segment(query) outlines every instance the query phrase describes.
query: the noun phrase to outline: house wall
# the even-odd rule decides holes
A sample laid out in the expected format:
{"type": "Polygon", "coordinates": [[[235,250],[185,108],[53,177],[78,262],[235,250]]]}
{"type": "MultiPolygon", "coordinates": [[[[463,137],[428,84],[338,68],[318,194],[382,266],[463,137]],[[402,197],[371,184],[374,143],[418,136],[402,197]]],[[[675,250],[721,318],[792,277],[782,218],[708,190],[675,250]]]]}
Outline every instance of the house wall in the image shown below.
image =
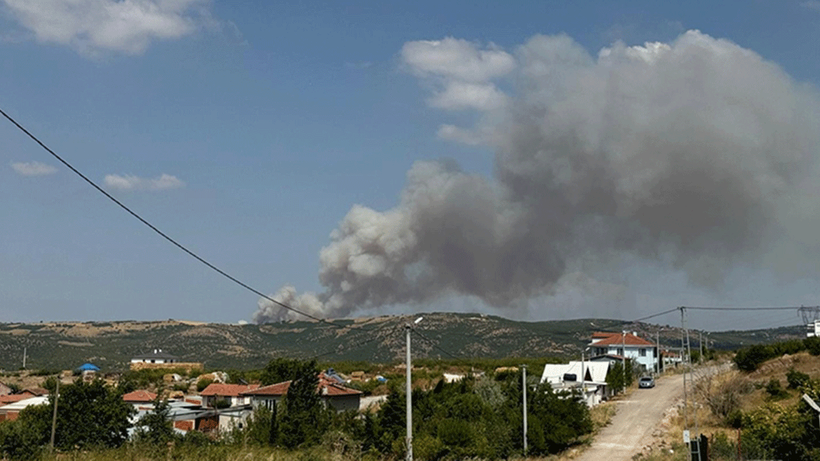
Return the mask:
{"type": "Polygon", "coordinates": [[[184,420],[182,421],[175,421],[173,422],[174,426],[174,428],[184,431],[190,431],[194,429],[194,425],[195,425],[193,420],[184,420]]]}
{"type": "Polygon", "coordinates": [[[643,366],[646,370],[653,370],[656,362],[655,355],[655,348],[651,346],[636,346],[626,345],[625,350],[619,345],[609,345],[606,353],[611,354],[624,356],[643,366]],[[641,350],[644,350],[644,356],[641,355],[641,350]]]}
{"type": "Polygon", "coordinates": [[[130,364],[130,369],[135,371],[145,369],[174,369],[179,368],[184,369],[189,372],[194,369],[203,369],[202,363],[196,362],[183,362],[161,363],[136,362],[132,361],[130,364]]]}
{"type": "Polygon", "coordinates": [[[233,411],[229,413],[219,414],[218,427],[220,434],[224,434],[238,428],[239,429],[244,428],[248,418],[252,413],[251,409],[244,411],[233,411]]]}
{"type": "Polygon", "coordinates": [[[263,406],[270,410],[274,409],[273,408],[274,402],[279,406],[281,405],[282,396],[252,396],[251,403],[254,409],[258,408],[263,406]]]}
{"type": "Polygon", "coordinates": [[[219,420],[218,416],[214,415],[215,416],[204,417],[196,420],[196,429],[201,432],[205,433],[209,433],[213,432],[217,430],[219,426],[219,420]]]}

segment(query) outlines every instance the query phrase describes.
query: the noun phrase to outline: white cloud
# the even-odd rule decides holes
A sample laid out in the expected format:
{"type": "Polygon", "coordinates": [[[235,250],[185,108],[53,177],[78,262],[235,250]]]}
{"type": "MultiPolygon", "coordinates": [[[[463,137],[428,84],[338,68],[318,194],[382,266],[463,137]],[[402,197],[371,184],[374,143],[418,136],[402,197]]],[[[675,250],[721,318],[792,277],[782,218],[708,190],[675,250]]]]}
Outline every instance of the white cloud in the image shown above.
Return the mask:
{"type": "Polygon", "coordinates": [[[439,128],[437,133],[438,137],[445,140],[457,142],[468,145],[482,145],[485,141],[483,136],[473,130],[466,129],[449,124],[442,124],[439,128]]]}
{"type": "Polygon", "coordinates": [[[476,43],[449,37],[438,41],[416,41],[404,43],[401,53],[402,60],[412,72],[425,79],[430,79],[437,88],[433,97],[427,101],[433,107],[450,110],[466,110],[471,109],[484,112],[498,109],[507,103],[507,97],[492,81],[510,74],[516,67],[516,61],[513,56],[491,44],[485,49],[480,49],[476,43]]]}
{"type": "Polygon", "coordinates": [[[171,175],[165,174],[153,179],[147,178],[142,178],[132,175],[118,175],[112,174],[105,176],[104,181],[105,186],[111,189],[127,191],[145,190],[150,191],[155,191],[180,188],[185,186],[185,183],[176,177],[171,175]]]}
{"type": "Polygon", "coordinates": [[[205,26],[214,24],[209,12],[210,0],[32,0],[0,0],[4,3],[9,14],[24,27],[33,33],[37,41],[70,46],[82,54],[92,56],[104,52],[116,52],[135,55],[143,53],[153,40],[177,39],[190,34],[205,26]]]}
{"type": "Polygon", "coordinates": [[[36,162],[15,162],[11,163],[11,167],[19,174],[25,176],[39,176],[50,175],[56,173],[57,169],[56,167],[35,161],[36,162]]]}
{"type": "Polygon", "coordinates": [[[464,81],[477,82],[483,82],[506,75],[515,68],[515,59],[509,54],[491,44],[489,49],[483,50],[478,49],[477,45],[466,40],[449,37],[438,41],[419,41],[407,42],[403,47],[401,53],[403,61],[418,73],[425,75],[435,75],[464,81]]]}
{"type": "Polygon", "coordinates": [[[439,92],[429,101],[432,106],[443,109],[454,110],[473,109],[484,111],[496,109],[505,104],[507,97],[491,83],[475,83],[469,82],[455,81],[447,84],[443,91],[439,92]]]}

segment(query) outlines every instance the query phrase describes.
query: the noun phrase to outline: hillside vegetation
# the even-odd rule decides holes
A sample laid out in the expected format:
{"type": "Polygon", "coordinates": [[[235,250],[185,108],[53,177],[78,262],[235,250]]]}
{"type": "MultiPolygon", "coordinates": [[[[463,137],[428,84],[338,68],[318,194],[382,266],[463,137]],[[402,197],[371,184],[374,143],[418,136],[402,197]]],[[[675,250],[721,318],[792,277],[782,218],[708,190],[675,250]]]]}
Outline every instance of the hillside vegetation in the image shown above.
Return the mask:
{"type": "MultiPolygon", "coordinates": [[[[24,347],[27,352],[27,369],[71,369],[85,362],[95,363],[105,371],[120,371],[125,369],[131,357],[158,347],[184,361],[202,362],[206,368],[262,368],[272,357],[317,358],[329,361],[358,361],[374,363],[389,363],[404,360],[404,326],[409,317],[384,316],[371,318],[335,320],[336,326],[309,321],[258,325],[214,324],[173,320],[149,322],[126,321],[108,322],[46,322],[33,324],[11,323],[0,324],[0,369],[17,371],[22,365],[24,347]]],[[[515,321],[495,316],[474,314],[426,313],[418,330],[425,336],[414,339],[413,352],[415,358],[464,358],[547,357],[565,358],[577,357],[593,331],[601,330],[618,331],[625,329],[651,339],[660,328],[656,325],[600,319],[530,322],[515,321]]],[[[742,344],[764,343],[800,337],[801,327],[764,330],[710,333],[710,340],[718,350],[734,348],[742,344]]],[[[661,330],[661,344],[667,347],[678,347],[680,332],[672,327],[661,330]]]]}

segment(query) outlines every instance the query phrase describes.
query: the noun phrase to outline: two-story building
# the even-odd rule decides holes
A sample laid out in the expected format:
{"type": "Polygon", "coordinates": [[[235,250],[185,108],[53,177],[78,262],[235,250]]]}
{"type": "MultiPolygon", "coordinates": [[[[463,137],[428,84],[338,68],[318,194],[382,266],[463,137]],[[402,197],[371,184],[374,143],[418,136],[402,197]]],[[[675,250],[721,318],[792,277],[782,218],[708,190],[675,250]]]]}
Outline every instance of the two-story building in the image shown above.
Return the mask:
{"type": "Polygon", "coordinates": [[[592,352],[593,357],[610,356],[624,357],[641,366],[646,370],[652,371],[656,369],[658,358],[658,352],[654,343],[639,337],[635,333],[625,332],[594,332],[589,347],[592,352]]]}

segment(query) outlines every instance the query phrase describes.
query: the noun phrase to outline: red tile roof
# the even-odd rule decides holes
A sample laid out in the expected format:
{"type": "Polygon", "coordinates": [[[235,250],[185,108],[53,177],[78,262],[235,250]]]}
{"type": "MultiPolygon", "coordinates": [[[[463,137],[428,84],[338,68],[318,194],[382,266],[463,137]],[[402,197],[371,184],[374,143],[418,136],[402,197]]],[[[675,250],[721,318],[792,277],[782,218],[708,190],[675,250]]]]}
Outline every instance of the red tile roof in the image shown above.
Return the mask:
{"type": "Polygon", "coordinates": [[[41,396],[48,395],[49,391],[46,389],[38,387],[33,387],[31,388],[27,388],[20,392],[20,394],[29,394],[32,396],[41,396]]]}
{"type": "Polygon", "coordinates": [[[619,345],[623,344],[633,346],[653,346],[656,344],[636,336],[628,332],[625,336],[621,333],[615,333],[597,332],[593,334],[593,339],[601,339],[593,343],[594,346],[605,345],[619,345]]]}
{"type": "Polygon", "coordinates": [[[123,400],[127,402],[145,403],[154,401],[158,395],[145,390],[137,390],[123,395],[123,400]]]}
{"type": "Polygon", "coordinates": [[[10,395],[6,395],[0,396],[0,406],[5,405],[27,399],[33,397],[28,394],[12,394],[10,395]]]}
{"type": "MultiPolygon", "coordinates": [[[[344,386],[329,379],[323,373],[319,377],[319,382],[317,386],[317,392],[323,395],[332,396],[355,395],[363,393],[361,392],[344,386]]],[[[243,393],[243,395],[271,396],[278,397],[286,394],[292,381],[287,381],[262,387],[243,393]]]]}
{"type": "Polygon", "coordinates": [[[246,392],[259,388],[258,384],[245,385],[235,384],[228,384],[212,383],[199,394],[202,396],[236,397],[246,392]]]}

